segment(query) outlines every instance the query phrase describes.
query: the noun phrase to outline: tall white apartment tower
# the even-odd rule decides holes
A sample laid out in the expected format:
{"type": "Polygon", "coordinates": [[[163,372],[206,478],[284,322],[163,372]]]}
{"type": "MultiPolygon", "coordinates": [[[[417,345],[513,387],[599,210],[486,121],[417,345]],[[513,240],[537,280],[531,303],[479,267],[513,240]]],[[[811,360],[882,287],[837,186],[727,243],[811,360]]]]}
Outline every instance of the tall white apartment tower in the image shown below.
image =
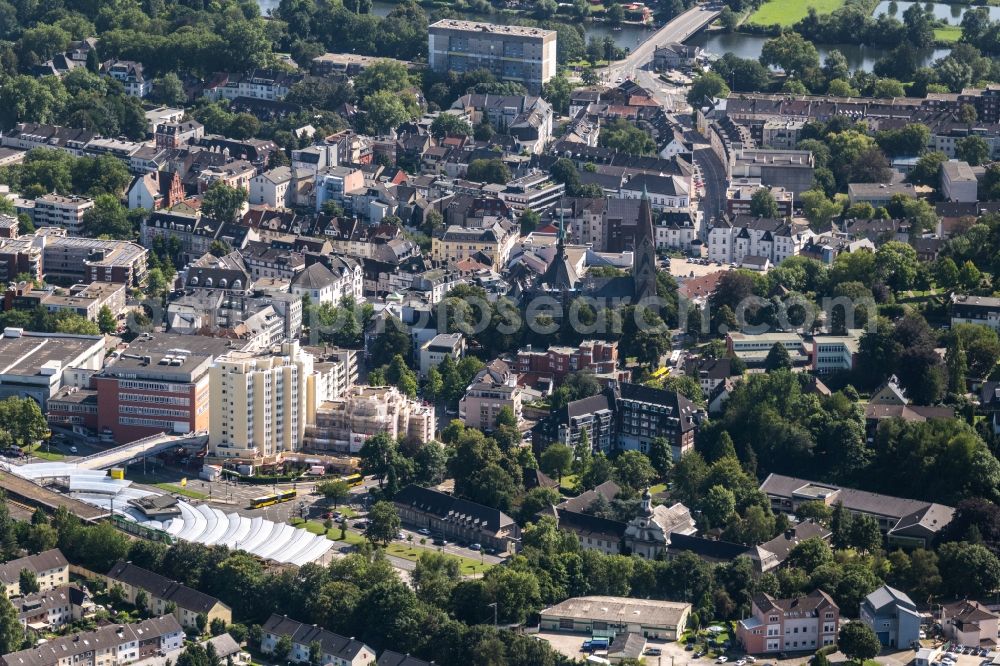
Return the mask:
{"type": "Polygon", "coordinates": [[[231,352],[218,360],[210,370],[210,408],[209,449],[212,456],[256,460],[299,450],[306,424],[314,420],[316,400],[312,356],[300,349],[297,341],[282,343],[280,355],[257,356],[244,352],[231,352]]]}

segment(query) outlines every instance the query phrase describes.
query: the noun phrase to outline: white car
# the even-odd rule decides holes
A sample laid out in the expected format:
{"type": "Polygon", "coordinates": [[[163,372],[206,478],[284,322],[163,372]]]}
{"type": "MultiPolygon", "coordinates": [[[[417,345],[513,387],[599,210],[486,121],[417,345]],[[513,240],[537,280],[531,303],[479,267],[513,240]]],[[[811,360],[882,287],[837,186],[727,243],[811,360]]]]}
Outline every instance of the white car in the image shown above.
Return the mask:
{"type": "Polygon", "coordinates": [[[719,656],[716,661],[716,663],[721,664],[725,663],[729,660],[728,659],[727,657],[723,655],[724,656],[719,656]]]}
{"type": "Polygon", "coordinates": [[[752,664],[756,663],[756,658],[753,656],[749,655],[745,657],[746,662],[752,664]]]}
{"type": "Polygon", "coordinates": [[[735,662],[735,666],[746,666],[747,662],[745,659],[740,659],[735,662]]]}

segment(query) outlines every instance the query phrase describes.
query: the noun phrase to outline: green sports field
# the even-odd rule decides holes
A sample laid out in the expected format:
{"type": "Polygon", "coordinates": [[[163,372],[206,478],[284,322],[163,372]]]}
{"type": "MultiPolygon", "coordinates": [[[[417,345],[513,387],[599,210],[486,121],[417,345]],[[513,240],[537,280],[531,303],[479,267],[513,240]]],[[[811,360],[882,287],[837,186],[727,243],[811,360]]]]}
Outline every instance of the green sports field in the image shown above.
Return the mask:
{"type": "Polygon", "coordinates": [[[758,25],[772,25],[777,24],[783,27],[790,27],[806,16],[810,7],[815,8],[819,14],[828,14],[840,8],[844,4],[844,0],[767,0],[750,18],[749,22],[758,25]]]}

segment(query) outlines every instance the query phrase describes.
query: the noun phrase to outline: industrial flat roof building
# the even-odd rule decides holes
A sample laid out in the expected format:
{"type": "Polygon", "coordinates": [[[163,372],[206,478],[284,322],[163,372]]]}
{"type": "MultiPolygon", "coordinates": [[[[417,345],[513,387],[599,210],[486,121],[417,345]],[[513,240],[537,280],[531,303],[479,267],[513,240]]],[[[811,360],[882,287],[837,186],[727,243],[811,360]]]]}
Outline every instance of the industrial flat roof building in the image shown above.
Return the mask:
{"type": "Polygon", "coordinates": [[[635,598],[603,596],[586,596],[568,599],[556,605],[540,611],[541,620],[540,625],[543,631],[566,631],[591,633],[595,636],[611,637],[625,633],[634,633],[648,638],[676,640],[685,627],[691,611],[691,604],[635,598]]]}
{"type": "Polygon", "coordinates": [[[49,399],[65,385],[70,385],[75,381],[67,371],[72,368],[88,371],[99,371],[103,364],[105,345],[103,336],[29,332],[19,328],[7,327],[0,335],[0,400],[12,396],[33,398],[45,410],[49,399]]]}
{"type": "Polygon", "coordinates": [[[556,74],[556,51],[557,33],[552,30],[521,26],[511,26],[451,19],[444,19],[429,26],[429,48],[428,55],[430,68],[438,72],[453,71],[459,73],[486,68],[500,80],[521,83],[532,93],[537,94],[545,83],[556,74]]]}

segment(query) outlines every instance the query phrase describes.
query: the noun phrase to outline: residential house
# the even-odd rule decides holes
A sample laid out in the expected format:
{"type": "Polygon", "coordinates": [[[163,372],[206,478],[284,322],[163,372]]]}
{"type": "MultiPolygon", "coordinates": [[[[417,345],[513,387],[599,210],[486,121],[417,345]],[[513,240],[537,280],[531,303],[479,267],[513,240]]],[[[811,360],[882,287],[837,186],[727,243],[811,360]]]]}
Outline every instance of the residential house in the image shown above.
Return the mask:
{"type": "Polygon", "coordinates": [[[329,166],[317,174],[315,187],[316,207],[317,212],[322,211],[325,203],[331,201],[343,207],[348,207],[350,200],[350,193],[363,189],[365,183],[363,171],[355,167],[343,166],[329,166]]]}
{"type": "Polygon", "coordinates": [[[179,148],[186,145],[195,143],[204,136],[204,125],[194,120],[167,122],[156,125],[154,137],[156,147],[162,149],[179,148]]]}
{"type": "Polygon", "coordinates": [[[521,530],[515,520],[499,510],[437,491],[410,484],[392,498],[403,524],[428,529],[433,533],[448,539],[478,543],[487,548],[494,548],[500,553],[515,553],[519,545],[521,530]]]}
{"type": "Polygon", "coordinates": [[[332,266],[319,262],[311,264],[297,274],[291,283],[290,292],[298,296],[309,296],[312,302],[317,304],[326,303],[338,304],[345,295],[359,302],[363,299],[363,271],[360,263],[347,257],[330,256],[326,259],[332,266]]]}
{"type": "Polygon", "coordinates": [[[720,358],[711,358],[707,357],[693,358],[689,357],[686,362],[684,371],[686,375],[696,379],[701,387],[703,393],[706,397],[720,384],[733,374],[732,369],[732,359],[726,357],[720,358]]]}
{"type": "Polygon", "coordinates": [[[921,617],[913,601],[904,593],[887,585],[883,585],[865,597],[860,606],[860,621],[869,626],[875,633],[883,647],[893,649],[906,649],[919,644],[921,617]]]}
{"type": "Polygon", "coordinates": [[[498,272],[503,269],[519,236],[519,227],[512,220],[485,217],[469,220],[466,226],[451,225],[432,238],[431,258],[439,263],[457,262],[480,253],[491,259],[491,267],[498,272]]]}
{"type": "Polygon", "coordinates": [[[554,113],[550,104],[540,97],[534,96],[510,96],[479,94],[468,94],[461,97],[452,104],[452,109],[464,111],[473,125],[480,124],[485,117],[493,127],[514,138],[519,152],[538,154],[542,153],[552,135],[554,113]]]}
{"type": "Polygon", "coordinates": [[[794,514],[803,502],[819,501],[831,507],[839,503],[852,515],[865,515],[875,519],[890,546],[906,547],[929,547],[953,518],[954,509],[945,505],[884,495],[771,473],[761,484],[760,490],[768,496],[773,511],[794,514]]]}
{"type": "Polygon", "coordinates": [[[37,554],[11,560],[0,565],[0,580],[3,584],[8,598],[24,594],[20,587],[20,574],[22,570],[27,570],[35,575],[40,591],[44,592],[67,586],[69,582],[69,563],[59,549],[50,549],[37,554]]]}
{"type": "Polygon", "coordinates": [[[219,74],[205,86],[203,94],[211,100],[233,100],[240,97],[247,97],[258,100],[281,100],[287,95],[293,85],[302,80],[303,75],[291,73],[282,70],[260,68],[241,74],[219,74]]]}
{"type": "Polygon", "coordinates": [[[905,396],[905,392],[899,385],[896,377],[892,376],[871,397],[865,407],[866,429],[869,443],[873,441],[879,424],[882,420],[899,418],[911,422],[922,422],[933,419],[949,419],[954,418],[955,414],[954,408],[946,406],[930,406],[912,405],[910,400],[905,396]]]}
{"type": "Polygon", "coordinates": [[[759,257],[777,265],[787,257],[798,255],[812,234],[808,226],[785,219],[754,218],[747,215],[730,219],[726,216],[716,220],[708,232],[708,260],[725,264],[742,263],[749,257],[759,257]]]}
{"type": "Polygon", "coordinates": [[[983,604],[974,600],[962,600],[941,606],[940,625],[945,636],[956,643],[967,646],[993,648],[998,644],[998,623],[1000,616],[983,604]]]}
{"type": "Polygon", "coordinates": [[[71,623],[94,615],[96,607],[85,588],[74,585],[68,585],[15,598],[11,600],[18,615],[18,620],[24,628],[36,631],[51,631],[71,623]]]}
{"type": "Polygon", "coordinates": [[[118,561],[105,576],[109,589],[115,586],[121,587],[126,600],[134,606],[141,591],[146,594],[145,611],[160,615],[166,614],[169,606],[173,605],[172,613],[184,628],[191,629],[198,628],[198,618],[203,615],[207,622],[218,619],[224,621],[227,625],[232,623],[232,614],[230,608],[214,597],[128,562],[118,561]]]}
{"type": "Polygon", "coordinates": [[[669,443],[674,461],[678,461],[685,454],[693,450],[695,433],[698,425],[698,410],[692,402],[678,392],[652,388],[639,384],[623,383],[614,387],[617,435],[617,446],[625,450],[637,450],[646,453],[655,439],[663,438],[669,443]]]}
{"type": "Polygon", "coordinates": [[[789,218],[793,215],[794,199],[793,194],[780,187],[768,187],[763,185],[759,179],[747,178],[738,178],[731,181],[726,192],[726,212],[731,219],[740,216],[752,216],[751,208],[753,195],[758,191],[763,189],[769,192],[777,204],[779,218],[789,218]]]}
{"type": "Polygon", "coordinates": [[[147,79],[143,73],[143,65],[137,62],[124,60],[115,60],[104,65],[104,74],[122,83],[128,95],[141,98],[146,97],[152,90],[153,84],[151,79],[147,79]]]}
{"type": "Polygon", "coordinates": [[[546,349],[535,349],[530,345],[517,351],[517,369],[519,373],[537,373],[550,376],[558,383],[570,373],[577,372],[591,372],[597,375],[613,375],[616,371],[618,363],[618,341],[584,340],[577,347],[559,346],[551,346],[546,349]]]}
{"type": "Polygon", "coordinates": [[[0,146],[26,151],[36,148],[43,148],[67,152],[75,156],[82,156],[84,147],[97,135],[93,132],[85,129],[67,128],[53,125],[34,123],[18,123],[15,128],[6,132],[0,140],[0,146]]]}
{"type": "Polygon", "coordinates": [[[130,210],[142,208],[149,210],[169,209],[184,200],[185,194],[181,178],[176,172],[160,170],[135,177],[127,192],[128,206],[130,210]]]}
{"type": "Polygon", "coordinates": [[[813,651],[836,643],[839,623],[839,607],[826,592],[818,589],[809,594],[793,598],[779,599],[765,593],[755,594],[751,600],[751,615],[737,624],[737,639],[747,653],[757,655],[784,652],[813,651]]]}

